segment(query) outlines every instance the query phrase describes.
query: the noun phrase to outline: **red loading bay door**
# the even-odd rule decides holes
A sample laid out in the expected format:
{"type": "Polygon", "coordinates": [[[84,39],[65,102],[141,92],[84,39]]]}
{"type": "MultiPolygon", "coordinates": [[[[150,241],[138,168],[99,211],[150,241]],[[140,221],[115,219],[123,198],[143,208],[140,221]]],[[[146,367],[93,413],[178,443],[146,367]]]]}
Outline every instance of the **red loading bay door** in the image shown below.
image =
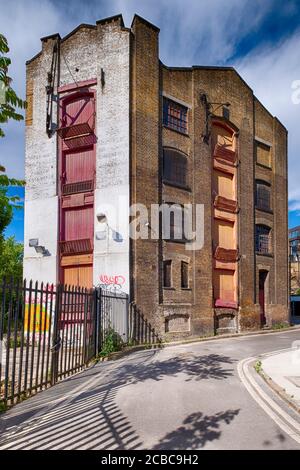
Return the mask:
{"type": "Polygon", "coordinates": [[[265,293],[266,286],[267,272],[265,271],[260,271],[259,274],[259,300],[260,310],[261,326],[263,326],[266,324],[265,307],[265,301],[266,291],[265,293]]]}
{"type": "Polygon", "coordinates": [[[78,286],[86,288],[92,288],[93,284],[93,267],[91,263],[90,265],[72,266],[65,266],[63,269],[64,280],[64,284],[74,286],[78,286]]]}
{"type": "Polygon", "coordinates": [[[91,94],[87,93],[88,94],[74,96],[69,100],[67,100],[63,109],[62,121],[62,125],[65,127],[72,126],[80,124],[88,123],[92,128],[94,123],[94,101],[91,94]]]}
{"type": "Polygon", "coordinates": [[[94,154],[93,147],[89,149],[83,149],[74,151],[66,152],[63,159],[63,182],[66,184],[75,183],[84,181],[93,180],[95,171],[94,164],[94,154]]]}
{"type": "MultiPolygon", "coordinates": [[[[78,196],[75,192],[92,191],[93,185],[84,186],[75,184],[85,181],[93,181],[95,170],[95,146],[90,144],[87,148],[75,148],[70,151],[63,146],[62,151],[61,180],[62,184],[72,184],[71,201],[70,207],[61,209],[61,222],[62,226],[61,237],[62,241],[90,240],[92,245],[93,235],[93,205],[83,205],[85,200],[80,199],[81,203],[77,207],[78,196]]],[[[86,253],[74,253],[74,256],[64,256],[62,260],[61,270],[62,280],[64,284],[77,286],[91,288],[93,284],[93,268],[91,252],[89,249],[86,253]],[[87,256],[89,256],[89,260],[85,261],[87,256]]],[[[95,103],[92,92],[83,94],[77,94],[64,101],[62,113],[62,126],[65,127],[83,124],[87,123],[92,129],[94,127],[95,109],[95,103]]],[[[87,131],[83,127],[82,133],[87,131]]]]}

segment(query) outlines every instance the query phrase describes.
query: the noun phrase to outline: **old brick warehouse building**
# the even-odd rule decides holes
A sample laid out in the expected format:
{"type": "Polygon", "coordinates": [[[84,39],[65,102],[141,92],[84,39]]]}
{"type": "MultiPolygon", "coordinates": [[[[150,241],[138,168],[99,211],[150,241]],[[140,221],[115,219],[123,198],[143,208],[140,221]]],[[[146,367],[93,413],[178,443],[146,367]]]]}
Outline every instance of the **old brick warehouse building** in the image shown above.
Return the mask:
{"type": "Polygon", "coordinates": [[[256,98],[251,89],[233,68],[196,66],[186,68],[166,66],[159,61],[159,29],[136,15],[130,28],[124,27],[122,15],[98,21],[95,25],[81,25],[61,40],[59,33],[42,39],[42,51],[27,63],[26,176],[24,277],[43,281],[90,286],[112,282],[119,283],[159,332],[168,338],[251,329],[288,320],[287,153],[287,131],[277,118],[272,116],[256,98]],[[129,239],[129,205],[136,203],[149,205],[163,202],[181,204],[204,204],[204,249],[189,252],[181,240],[129,239]],[[107,204],[114,205],[121,221],[116,231],[107,204]]]}

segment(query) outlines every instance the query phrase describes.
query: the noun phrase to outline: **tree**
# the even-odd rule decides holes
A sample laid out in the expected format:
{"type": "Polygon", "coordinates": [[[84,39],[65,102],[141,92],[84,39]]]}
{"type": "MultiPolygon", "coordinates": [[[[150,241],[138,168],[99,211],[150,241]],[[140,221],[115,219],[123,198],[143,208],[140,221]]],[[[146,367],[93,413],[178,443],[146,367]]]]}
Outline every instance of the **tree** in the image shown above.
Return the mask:
{"type": "MultiPolygon", "coordinates": [[[[14,238],[9,238],[4,241],[4,231],[11,221],[13,216],[13,212],[14,208],[20,208],[19,197],[8,195],[8,190],[10,186],[23,186],[25,182],[13,178],[9,178],[5,173],[5,168],[0,163],[0,278],[6,275],[14,275],[15,278],[22,277],[22,258],[23,248],[21,244],[15,242],[14,238]]],[[[0,137],[4,137],[5,134],[1,126],[11,120],[19,121],[23,120],[23,116],[15,108],[26,109],[26,102],[19,98],[11,86],[12,80],[8,73],[8,69],[12,61],[6,55],[9,51],[7,39],[0,33],[0,137]]]]}
{"type": "MultiPolygon", "coordinates": [[[[16,107],[23,109],[27,108],[26,107],[26,102],[19,98],[16,93],[11,86],[12,80],[8,73],[8,68],[11,63],[11,59],[5,56],[9,51],[7,40],[1,33],[0,35],[0,103],[0,124],[7,123],[9,119],[19,121],[23,120],[23,115],[16,112],[16,107]]],[[[0,137],[4,137],[4,131],[0,128],[0,137]]]]}
{"type": "Polygon", "coordinates": [[[10,237],[0,242],[1,257],[0,268],[0,281],[5,277],[9,278],[13,277],[15,281],[22,281],[23,259],[23,244],[16,242],[15,237],[10,237]]]}
{"type": "MultiPolygon", "coordinates": [[[[22,114],[17,112],[15,108],[26,109],[26,101],[25,101],[18,97],[16,93],[11,86],[12,80],[8,73],[8,69],[11,63],[11,59],[5,55],[9,52],[9,49],[7,39],[1,34],[0,35],[0,138],[6,135],[1,127],[1,125],[6,123],[10,120],[20,121],[24,119],[22,114]]],[[[4,174],[5,168],[0,164],[0,175],[0,188],[11,186],[23,186],[26,182],[12,178],[10,178],[4,174]]],[[[10,197],[6,195],[9,201],[13,204],[18,201],[18,198],[10,197]]],[[[3,193],[1,197],[4,197],[3,193]]]]}

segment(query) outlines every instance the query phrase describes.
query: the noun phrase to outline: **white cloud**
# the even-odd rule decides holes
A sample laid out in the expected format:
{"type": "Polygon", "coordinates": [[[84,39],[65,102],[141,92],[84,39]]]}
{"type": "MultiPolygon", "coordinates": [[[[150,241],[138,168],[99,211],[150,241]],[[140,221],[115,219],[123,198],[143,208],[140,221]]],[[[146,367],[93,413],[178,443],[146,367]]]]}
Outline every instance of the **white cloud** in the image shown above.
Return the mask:
{"type": "MultiPolygon", "coordinates": [[[[94,23],[98,19],[118,13],[123,14],[126,25],[130,26],[134,13],[141,15],[161,28],[160,41],[160,57],[166,64],[179,66],[196,64],[209,65],[226,63],[235,53],[237,45],[247,35],[256,31],[265,17],[274,7],[274,0],[226,0],[184,0],[92,0],[88,1],[36,0],[0,0],[1,22],[1,31],[7,36],[11,49],[10,56],[12,60],[11,74],[14,79],[14,87],[24,97],[25,83],[25,62],[40,50],[40,37],[57,32],[64,36],[81,22],[94,23]]],[[[262,102],[285,124],[289,131],[290,159],[290,201],[300,201],[300,193],[297,172],[300,168],[298,161],[298,150],[300,142],[300,133],[297,128],[300,111],[300,105],[293,105],[291,99],[291,85],[293,80],[300,79],[300,65],[296,55],[300,45],[300,36],[296,34],[278,47],[260,50],[255,50],[236,65],[238,69],[262,102]]],[[[10,123],[6,128],[6,138],[0,142],[1,150],[0,158],[11,176],[24,177],[24,150],[23,125],[19,123],[10,123]]]]}
{"type": "Polygon", "coordinates": [[[236,65],[238,70],[248,83],[253,89],[255,94],[262,102],[272,114],[276,115],[288,130],[289,134],[288,142],[289,152],[289,199],[291,203],[290,210],[300,210],[300,187],[299,183],[300,169],[300,132],[299,128],[300,114],[300,104],[294,104],[292,98],[293,91],[292,86],[293,81],[300,79],[300,63],[298,59],[300,47],[300,33],[297,32],[278,46],[254,50],[240,61],[236,65]]]}

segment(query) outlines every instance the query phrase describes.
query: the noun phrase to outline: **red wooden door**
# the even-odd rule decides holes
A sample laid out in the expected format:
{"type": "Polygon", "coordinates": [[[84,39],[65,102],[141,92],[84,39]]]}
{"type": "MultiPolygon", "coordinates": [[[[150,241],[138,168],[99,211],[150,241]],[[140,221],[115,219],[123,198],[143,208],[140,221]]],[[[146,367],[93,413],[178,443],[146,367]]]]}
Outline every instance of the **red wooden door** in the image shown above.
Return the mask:
{"type": "Polygon", "coordinates": [[[90,149],[80,150],[68,152],[64,153],[63,160],[63,169],[64,183],[67,184],[85,181],[89,180],[93,180],[94,176],[95,169],[94,154],[93,148],[90,149]]]}
{"type": "Polygon", "coordinates": [[[64,281],[63,279],[64,284],[72,286],[78,286],[86,288],[92,288],[93,284],[93,265],[81,265],[79,266],[67,266],[63,268],[63,273],[64,281]]]}
{"type": "Polygon", "coordinates": [[[92,128],[93,126],[95,109],[94,108],[94,102],[93,98],[91,94],[87,94],[83,95],[76,95],[69,100],[65,101],[63,108],[62,119],[62,125],[65,127],[71,126],[79,124],[88,123],[92,128]]]}
{"type": "Polygon", "coordinates": [[[64,241],[87,239],[93,240],[93,217],[94,213],[93,206],[86,206],[82,207],[63,210],[63,215],[64,241]]]}
{"type": "Polygon", "coordinates": [[[261,326],[263,326],[266,324],[265,307],[265,287],[266,283],[267,273],[263,271],[259,271],[259,298],[260,312],[261,326]]]}
{"type": "Polygon", "coordinates": [[[88,287],[92,286],[93,263],[76,263],[72,258],[85,253],[92,253],[93,247],[94,217],[93,195],[90,194],[94,190],[95,160],[95,147],[96,139],[94,134],[95,120],[95,99],[92,91],[88,92],[75,92],[61,100],[60,127],[60,176],[61,186],[60,217],[60,236],[61,264],[60,275],[63,283],[88,287]]]}

